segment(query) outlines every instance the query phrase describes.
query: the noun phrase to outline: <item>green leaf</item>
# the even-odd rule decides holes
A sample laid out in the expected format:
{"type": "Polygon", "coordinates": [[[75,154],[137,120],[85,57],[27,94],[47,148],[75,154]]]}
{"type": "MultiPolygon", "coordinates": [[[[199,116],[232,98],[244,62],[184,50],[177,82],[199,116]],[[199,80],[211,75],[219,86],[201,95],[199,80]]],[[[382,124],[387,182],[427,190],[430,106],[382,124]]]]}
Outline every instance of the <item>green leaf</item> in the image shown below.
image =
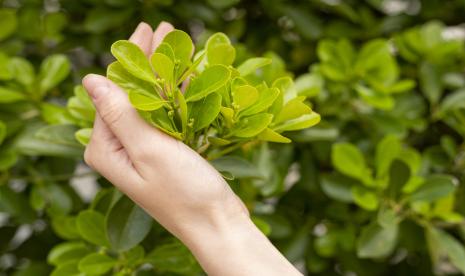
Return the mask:
{"type": "Polygon", "coordinates": [[[240,120],[232,130],[232,135],[237,137],[246,138],[255,136],[264,131],[271,122],[273,118],[273,115],[265,113],[253,115],[252,116],[246,117],[240,120]]]}
{"type": "Polygon", "coordinates": [[[395,159],[391,164],[389,171],[389,180],[387,189],[387,193],[391,199],[397,200],[403,189],[407,184],[411,178],[412,173],[410,169],[405,162],[395,159]]]}
{"type": "Polygon", "coordinates": [[[401,148],[401,144],[397,137],[392,135],[388,135],[381,140],[378,144],[376,148],[375,162],[376,164],[376,171],[379,178],[386,175],[393,160],[400,154],[401,148]]]}
{"type": "Polygon", "coordinates": [[[71,240],[80,238],[80,236],[77,229],[76,221],[77,221],[76,217],[72,216],[56,216],[52,218],[51,225],[55,234],[61,238],[71,240]]]}
{"type": "Polygon", "coordinates": [[[152,218],[139,207],[132,202],[128,197],[124,196],[113,206],[107,215],[106,220],[106,228],[107,236],[113,249],[120,251],[125,251],[132,248],[142,241],[150,231],[152,224],[152,218]]]}
{"type": "Polygon", "coordinates": [[[105,229],[105,217],[101,213],[91,210],[84,210],[86,211],[81,211],[77,217],[77,227],[79,232],[83,239],[93,244],[108,247],[109,244],[106,236],[105,229]]]}
{"type": "Polygon", "coordinates": [[[366,182],[368,175],[367,176],[368,169],[366,165],[364,157],[361,151],[355,146],[349,143],[339,143],[332,146],[331,159],[334,167],[340,172],[346,175],[366,182]]]}
{"type": "Polygon", "coordinates": [[[448,175],[434,175],[429,177],[428,177],[422,185],[410,195],[409,200],[411,202],[421,201],[424,202],[431,202],[441,198],[445,197],[454,192],[458,182],[456,178],[448,175]]]}
{"type": "Polygon", "coordinates": [[[0,121],[0,145],[2,144],[6,137],[7,133],[7,129],[6,124],[2,121],[0,121]]]}
{"type": "Polygon", "coordinates": [[[111,52],[113,55],[119,62],[122,66],[126,70],[135,77],[153,84],[156,84],[156,80],[155,76],[152,71],[150,64],[147,58],[141,49],[136,45],[126,40],[119,40],[112,44],[111,48],[111,52]]]}
{"type": "Polygon", "coordinates": [[[423,93],[430,102],[430,103],[435,104],[437,103],[442,95],[443,91],[443,87],[441,78],[442,78],[441,72],[440,72],[438,67],[428,62],[424,62],[420,64],[419,72],[420,86],[423,93]]]}
{"type": "Polygon", "coordinates": [[[31,123],[15,138],[14,147],[17,151],[22,153],[22,154],[35,156],[39,155],[50,156],[79,157],[82,157],[83,149],[81,145],[75,140],[74,135],[75,128],[72,126],[68,126],[63,128],[59,127],[50,126],[51,133],[47,133],[47,127],[41,124],[31,123]],[[39,132],[39,136],[37,133],[41,127],[45,127],[39,132]]]}
{"type": "Polygon", "coordinates": [[[288,138],[280,134],[269,128],[266,128],[265,130],[260,133],[257,137],[260,140],[273,142],[282,143],[291,143],[292,141],[288,138]]]}
{"type": "Polygon", "coordinates": [[[92,253],[83,258],[78,264],[78,270],[89,275],[101,275],[106,273],[112,269],[117,264],[116,260],[106,255],[99,253],[92,253]]]}
{"type": "Polygon", "coordinates": [[[85,274],[80,272],[77,267],[77,263],[75,262],[72,262],[59,266],[54,270],[52,272],[50,275],[51,276],[86,276],[85,274]]]}
{"type": "Polygon", "coordinates": [[[258,69],[269,64],[271,64],[272,60],[268,58],[263,58],[257,57],[259,58],[251,58],[245,61],[240,65],[237,68],[237,69],[241,76],[246,76],[253,73],[258,69]]]}
{"type": "Polygon", "coordinates": [[[191,55],[193,54],[194,48],[193,43],[189,35],[183,31],[179,30],[173,30],[165,36],[163,42],[169,44],[174,52],[175,58],[179,61],[181,65],[187,66],[190,62],[191,55]]]}
{"type": "Polygon", "coordinates": [[[191,104],[189,110],[189,118],[194,120],[193,128],[195,132],[196,132],[208,126],[216,119],[220,112],[221,108],[221,104],[222,98],[218,93],[212,93],[204,98],[191,104]]]}
{"type": "Polygon", "coordinates": [[[272,230],[270,225],[264,220],[258,217],[254,216],[251,217],[251,218],[256,227],[266,236],[268,236],[271,234],[271,230],[272,230]]]}
{"type": "Polygon", "coordinates": [[[14,74],[10,68],[10,63],[11,59],[4,53],[0,51],[0,80],[8,80],[12,79],[14,74]]]}
{"type": "Polygon", "coordinates": [[[233,64],[236,54],[235,48],[231,44],[229,38],[225,34],[221,33],[216,33],[210,37],[207,41],[205,46],[208,63],[210,65],[221,64],[227,66],[233,64]]]}
{"type": "Polygon", "coordinates": [[[14,57],[10,59],[9,67],[15,79],[21,84],[27,88],[29,92],[33,92],[31,86],[34,82],[36,77],[35,74],[34,68],[31,63],[27,60],[23,58],[18,57],[14,57]]]}
{"type": "Polygon", "coordinates": [[[0,103],[12,103],[20,101],[25,99],[25,95],[24,94],[20,92],[7,87],[0,87],[0,103]]]}
{"type": "Polygon", "coordinates": [[[108,65],[107,72],[107,77],[128,93],[133,92],[155,95],[156,92],[150,83],[133,76],[126,70],[120,62],[116,61],[108,65]]]}
{"type": "Polygon", "coordinates": [[[175,55],[173,48],[168,43],[164,42],[162,42],[157,48],[155,52],[155,53],[159,53],[164,55],[168,57],[170,60],[174,62],[176,58],[175,55]]]}
{"type": "Polygon", "coordinates": [[[286,121],[276,126],[272,127],[276,132],[294,131],[297,130],[308,128],[315,125],[320,122],[321,116],[313,111],[311,114],[308,114],[301,116],[298,118],[286,121]]]}
{"type": "Polygon", "coordinates": [[[72,147],[81,148],[79,143],[75,138],[76,127],[72,125],[50,125],[39,129],[35,134],[35,137],[44,141],[56,144],[72,147]]]}
{"type": "Polygon", "coordinates": [[[227,172],[231,174],[236,178],[264,178],[264,176],[256,166],[245,159],[241,158],[237,156],[224,156],[213,160],[210,162],[213,167],[220,172],[227,172]]]}
{"type": "Polygon", "coordinates": [[[365,209],[370,211],[375,210],[378,208],[379,204],[379,200],[377,195],[372,191],[367,189],[362,186],[352,186],[351,189],[353,199],[356,204],[365,209]]]}
{"type": "Polygon", "coordinates": [[[15,151],[11,149],[6,149],[8,150],[1,150],[0,153],[0,172],[4,171],[10,168],[15,165],[18,160],[18,155],[15,151]]]}
{"type": "Polygon", "coordinates": [[[83,145],[86,146],[90,141],[93,129],[91,128],[86,128],[78,130],[75,134],[75,138],[83,145]]]}
{"type": "Polygon", "coordinates": [[[399,223],[400,219],[394,210],[389,208],[385,208],[387,209],[382,209],[378,212],[377,221],[379,225],[385,228],[388,228],[393,226],[399,223]]]}
{"type": "Polygon", "coordinates": [[[295,98],[294,98],[287,102],[283,107],[274,120],[274,123],[278,124],[282,122],[287,121],[301,117],[301,116],[311,114],[312,112],[311,108],[304,103],[305,98],[304,96],[300,96],[295,98]]]}
{"type": "Polygon", "coordinates": [[[201,99],[211,93],[217,90],[226,84],[229,79],[231,74],[230,70],[226,67],[222,65],[213,65],[204,70],[200,75],[194,78],[187,89],[185,96],[187,102],[196,101],[201,99]]]}
{"type": "Polygon", "coordinates": [[[387,94],[383,94],[363,85],[356,85],[354,88],[363,100],[367,103],[377,108],[385,110],[389,110],[393,108],[395,103],[393,98],[387,94]]]}
{"type": "Polygon", "coordinates": [[[428,227],[427,230],[427,239],[432,256],[447,256],[451,263],[456,267],[463,273],[465,273],[465,249],[462,242],[457,239],[446,232],[438,228],[428,227]]]}
{"type": "Polygon", "coordinates": [[[47,91],[53,88],[66,78],[70,72],[71,65],[68,59],[65,55],[60,54],[56,54],[47,57],[41,64],[38,76],[39,84],[39,91],[40,95],[44,95],[47,91]]]}
{"type": "Polygon", "coordinates": [[[71,262],[75,262],[79,260],[91,252],[87,246],[81,242],[66,242],[57,245],[52,248],[48,254],[47,258],[47,262],[53,265],[58,266],[71,262]]]}
{"type": "Polygon", "coordinates": [[[154,266],[155,269],[164,272],[169,272],[180,273],[184,275],[194,275],[193,271],[195,272],[197,269],[197,264],[194,258],[188,249],[184,245],[177,241],[174,241],[169,243],[161,245],[157,247],[146,257],[146,261],[154,266]]]}
{"type": "Polygon", "coordinates": [[[161,78],[165,80],[167,84],[169,84],[173,81],[175,65],[171,59],[167,56],[161,53],[154,53],[151,57],[151,63],[154,70],[158,75],[161,78]]]}
{"type": "Polygon", "coordinates": [[[138,266],[141,261],[143,260],[145,253],[145,252],[144,248],[140,245],[137,246],[124,253],[124,262],[126,266],[134,267],[138,266]]]}
{"type": "Polygon", "coordinates": [[[129,100],[134,107],[139,110],[146,111],[153,111],[159,109],[165,105],[167,105],[167,101],[163,100],[156,96],[152,94],[140,93],[132,91],[130,91],[128,96],[129,100]]]}
{"type": "Polygon", "coordinates": [[[0,26],[3,26],[0,30],[0,41],[8,37],[15,32],[17,25],[17,23],[16,10],[12,9],[0,9],[0,26]]]}
{"type": "Polygon", "coordinates": [[[360,236],[357,242],[357,256],[360,258],[383,258],[387,257],[392,253],[395,248],[397,241],[398,232],[398,228],[397,224],[392,225],[388,227],[382,227],[376,223],[373,223],[363,228],[360,236]]]}
{"type": "Polygon", "coordinates": [[[236,86],[231,92],[233,100],[233,107],[239,112],[253,105],[258,99],[259,95],[258,90],[254,87],[250,85],[242,85],[240,86],[236,86]]]}
{"type": "Polygon", "coordinates": [[[266,110],[272,105],[279,95],[280,93],[279,89],[275,88],[268,88],[260,90],[259,91],[259,97],[258,99],[253,105],[246,109],[241,112],[241,115],[244,116],[252,115],[266,110]]]}
{"type": "Polygon", "coordinates": [[[337,174],[332,174],[330,175],[323,175],[321,179],[321,187],[323,191],[326,195],[332,199],[342,202],[348,203],[352,203],[354,201],[351,189],[352,189],[352,186],[359,184],[351,179],[346,178],[341,175],[337,174]]]}
{"type": "Polygon", "coordinates": [[[83,87],[84,86],[75,86],[74,91],[75,96],[71,97],[68,101],[67,108],[70,114],[81,122],[84,126],[89,127],[92,125],[94,120],[96,111],[94,106],[90,97],[83,87]]]}

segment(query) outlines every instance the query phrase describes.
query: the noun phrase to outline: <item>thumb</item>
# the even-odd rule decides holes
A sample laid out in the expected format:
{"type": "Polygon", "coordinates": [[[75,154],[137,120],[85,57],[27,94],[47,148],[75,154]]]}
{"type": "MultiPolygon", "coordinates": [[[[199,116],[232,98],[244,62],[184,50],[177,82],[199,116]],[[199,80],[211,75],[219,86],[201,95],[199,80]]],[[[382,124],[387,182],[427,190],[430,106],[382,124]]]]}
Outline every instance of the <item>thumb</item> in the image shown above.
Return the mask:
{"type": "Polygon", "coordinates": [[[145,154],[143,146],[150,142],[154,133],[154,129],[143,120],[129,102],[127,94],[118,86],[106,78],[100,75],[90,74],[83,79],[83,84],[91,97],[98,113],[105,123],[127,151],[131,159],[137,160],[141,155],[145,154]]]}

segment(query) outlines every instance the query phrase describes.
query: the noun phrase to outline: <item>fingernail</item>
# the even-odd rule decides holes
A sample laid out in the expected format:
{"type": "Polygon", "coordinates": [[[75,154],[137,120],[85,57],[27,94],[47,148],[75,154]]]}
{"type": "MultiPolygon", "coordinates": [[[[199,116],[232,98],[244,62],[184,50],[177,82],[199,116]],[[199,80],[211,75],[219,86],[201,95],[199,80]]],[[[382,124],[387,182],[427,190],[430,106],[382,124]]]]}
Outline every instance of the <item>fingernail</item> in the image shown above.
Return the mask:
{"type": "Polygon", "coordinates": [[[105,94],[108,93],[109,88],[106,86],[99,86],[90,91],[89,92],[90,95],[93,100],[96,100],[101,97],[105,94]]]}

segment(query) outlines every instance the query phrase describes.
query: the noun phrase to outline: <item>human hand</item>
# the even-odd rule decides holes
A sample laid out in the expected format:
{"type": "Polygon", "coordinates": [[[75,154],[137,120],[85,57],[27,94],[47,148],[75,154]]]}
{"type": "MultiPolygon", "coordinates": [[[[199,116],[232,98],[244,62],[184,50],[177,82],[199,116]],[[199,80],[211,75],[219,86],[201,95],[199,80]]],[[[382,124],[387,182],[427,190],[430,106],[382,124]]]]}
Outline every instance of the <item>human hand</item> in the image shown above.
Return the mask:
{"type": "MultiPolygon", "coordinates": [[[[170,231],[181,238],[186,230],[203,223],[208,224],[214,223],[215,216],[247,216],[247,210],[220,175],[211,165],[186,145],[147,124],[130,104],[124,91],[105,77],[96,75],[87,75],[82,82],[91,96],[97,110],[92,136],[85,152],[85,161],[130,197],[170,231]]],[[[141,23],[129,40],[136,44],[149,56],[161,42],[164,36],[174,28],[168,23],[162,23],[154,33],[149,25],[141,23]]]]}
{"type": "MultiPolygon", "coordinates": [[[[94,74],[84,77],[83,84],[90,95],[97,111],[92,135],[85,152],[85,162],[97,171],[143,208],[162,225],[187,245],[195,255],[206,272],[213,275],[293,275],[298,273],[255,226],[250,219],[246,207],[220,175],[207,161],[183,143],[154,128],[145,122],[131,105],[125,92],[107,78],[94,74]]],[[[150,55],[173,28],[169,23],[161,23],[154,33],[149,25],[141,23],[129,40],[139,46],[146,55],[150,55]]]]}

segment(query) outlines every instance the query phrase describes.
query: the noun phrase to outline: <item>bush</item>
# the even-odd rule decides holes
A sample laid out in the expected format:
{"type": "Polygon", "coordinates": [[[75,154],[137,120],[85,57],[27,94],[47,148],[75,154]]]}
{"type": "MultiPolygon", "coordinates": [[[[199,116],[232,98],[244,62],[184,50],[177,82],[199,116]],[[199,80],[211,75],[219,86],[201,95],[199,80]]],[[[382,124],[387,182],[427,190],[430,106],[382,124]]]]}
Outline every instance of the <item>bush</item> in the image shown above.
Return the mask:
{"type": "Polygon", "coordinates": [[[155,26],[163,19],[192,34],[198,50],[205,47],[208,37],[217,32],[224,32],[231,40],[236,52],[234,67],[255,56],[263,56],[272,60],[247,80],[254,85],[284,77],[288,82],[279,88],[307,98],[306,104],[321,115],[322,121],[312,128],[285,133],[294,143],[280,144],[253,141],[254,146],[240,144],[225,156],[212,161],[247,205],[255,222],[287,258],[307,274],[326,275],[354,273],[358,275],[420,275],[465,273],[464,175],[465,167],[465,56],[463,20],[464,1],[311,1],[295,3],[286,0],[254,1],[146,0],[142,1],[118,0],[55,1],[26,0],[22,1],[0,1],[0,224],[0,270],[2,275],[75,275],[80,272],[91,275],[115,274],[120,275],[197,275],[202,271],[189,251],[109,183],[85,167],[82,162],[83,147],[78,141],[84,142],[90,130],[76,131],[91,127],[94,110],[85,92],[77,85],[87,72],[102,73],[112,61],[110,46],[115,41],[127,38],[139,21],[144,20],[155,26]]]}

